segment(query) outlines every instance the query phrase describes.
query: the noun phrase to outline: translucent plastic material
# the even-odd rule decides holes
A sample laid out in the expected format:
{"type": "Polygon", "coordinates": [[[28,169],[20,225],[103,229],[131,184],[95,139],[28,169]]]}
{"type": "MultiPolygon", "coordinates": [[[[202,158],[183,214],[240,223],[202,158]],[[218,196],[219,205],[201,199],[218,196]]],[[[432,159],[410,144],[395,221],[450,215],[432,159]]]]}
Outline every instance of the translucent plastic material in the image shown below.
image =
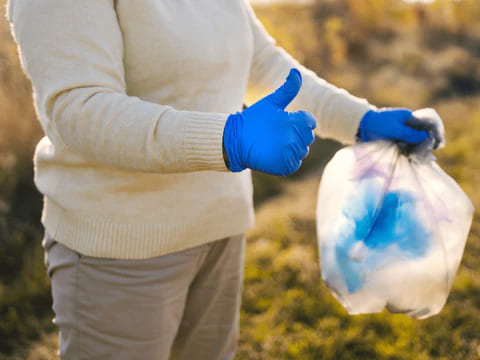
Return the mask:
{"type": "Polygon", "coordinates": [[[381,141],[361,144],[340,150],[326,167],[319,189],[317,211],[317,225],[322,277],[333,294],[350,314],[374,313],[385,309],[395,313],[403,313],[413,318],[425,318],[440,312],[445,303],[461,259],[473,216],[473,207],[469,199],[453,179],[448,176],[435,162],[433,157],[405,155],[395,143],[381,141]]]}

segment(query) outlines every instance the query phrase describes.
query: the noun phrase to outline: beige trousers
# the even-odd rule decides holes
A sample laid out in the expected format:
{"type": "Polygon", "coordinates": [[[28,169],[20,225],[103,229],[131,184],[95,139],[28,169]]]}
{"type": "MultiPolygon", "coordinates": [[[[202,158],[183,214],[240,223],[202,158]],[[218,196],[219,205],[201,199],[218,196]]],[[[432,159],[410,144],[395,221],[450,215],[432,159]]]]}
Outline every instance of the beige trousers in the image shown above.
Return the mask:
{"type": "Polygon", "coordinates": [[[141,260],[122,260],[90,257],[74,252],[46,234],[42,244],[45,250],[45,260],[52,287],[54,322],[59,328],[60,337],[59,354],[62,359],[107,359],[204,360],[222,360],[233,359],[237,343],[245,246],[245,235],[238,235],[167,255],[141,260]]]}

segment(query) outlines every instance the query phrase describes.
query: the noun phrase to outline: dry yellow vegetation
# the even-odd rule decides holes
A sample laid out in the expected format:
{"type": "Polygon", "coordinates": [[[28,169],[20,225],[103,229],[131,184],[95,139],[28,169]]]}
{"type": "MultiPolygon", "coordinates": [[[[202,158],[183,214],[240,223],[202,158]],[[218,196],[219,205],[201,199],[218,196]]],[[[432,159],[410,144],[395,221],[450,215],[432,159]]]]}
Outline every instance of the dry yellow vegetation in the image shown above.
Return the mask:
{"type": "MultiPolygon", "coordinates": [[[[332,297],[321,280],[315,232],[315,204],[321,168],[339,146],[334,142],[317,140],[301,171],[287,180],[258,174],[254,175],[257,223],[248,240],[238,360],[305,359],[452,359],[472,360],[480,358],[480,223],[477,211],[462,262],[446,307],[439,315],[423,321],[415,321],[400,315],[381,314],[350,317],[332,297]]],[[[479,0],[438,0],[429,5],[408,5],[400,0],[319,0],[308,6],[282,5],[258,8],[257,13],[267,28],[289,52],[324,78],[379,106],[435,107],[444,119],[447,131],[447,147],[437,153],[439,164],[463,187],[478,209],[480,205],[480,10],[479,0]]],[[[0,20],[0,359],[55,359],[57,337],[51,319],[49,284],[45,275],[40,241],[42,234],[40,223],[41,198],[33,186],[32,159],[34,146],[42,134],[32,106],[31,89],[22,72],[6,20],[0,20]]],[[[249,94],[250,102],[263,94],[249,94]]],[[[6,0],[1,0],[2,12],[6,0]]]]}

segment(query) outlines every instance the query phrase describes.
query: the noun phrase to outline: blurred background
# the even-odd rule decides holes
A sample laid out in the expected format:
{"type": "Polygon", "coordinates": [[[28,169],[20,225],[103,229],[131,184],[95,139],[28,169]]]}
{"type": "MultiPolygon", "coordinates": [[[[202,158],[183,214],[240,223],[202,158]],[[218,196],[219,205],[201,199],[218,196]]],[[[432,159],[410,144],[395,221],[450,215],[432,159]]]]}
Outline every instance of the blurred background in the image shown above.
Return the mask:
{"type": "MultiPolygon", "coordinates": [[[[333,298],[321,280],[315,230],[315,211],[318,186],[323,166],[340,147],[336,142],[317,140],[301,171],[287,179],[255,174],[256,227],[249,233],[244,285],[240,343],[236,359],[480,359],[480,222],[477,211],[461,265],[446,306],[440,314],[427,320],[415,321],[401,315],[381,314],[350,317],[333,298]]],[[[424,2],[397,0],[317,0],[292,2],[260,0],[254,3],[257,15],[279,44],[323,78],[378,106],[434,107],[444,119],[447,132],[447,147],[436,153],[440,166],[458,182],[479,209],[480,200],[480,0],[439,0],[424,2]]],[[[21,71],[16,48],[12,40],[8,24],[3,15],[0,21],[0,359],[55,359],[57,336],[52,317],[49,281],[45,274],[41,244],[43,230],[40,223],[42,199],[33,184],[33,153],[35,145],[43,135],[33,109],[30,84],[21,71]]],[[[255,100],[256,94],[248,94],[248,103],[255,100]]],[[[6,0],[0,0],[2,15],[6,0]]]]}

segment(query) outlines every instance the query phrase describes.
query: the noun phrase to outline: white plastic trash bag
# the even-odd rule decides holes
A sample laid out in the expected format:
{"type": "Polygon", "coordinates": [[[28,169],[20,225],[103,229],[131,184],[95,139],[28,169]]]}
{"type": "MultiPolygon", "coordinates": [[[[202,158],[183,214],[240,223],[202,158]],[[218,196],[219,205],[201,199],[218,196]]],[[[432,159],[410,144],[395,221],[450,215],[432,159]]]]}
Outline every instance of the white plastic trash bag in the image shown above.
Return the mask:
{"type": "Polygon", "coordinates": [[[322,277],[333,294],[350,314],[376,313],[385,309],[395,313],[403,313],[413,318],[425,318],[440,312],[445,303],[461,259],[473,216],[473,205],[455,181],[446,174],[435,162],[429,151],[418,151],[407,155],[398,144],[390,142],[378,141],[360,144],[340,150],[328,164],[323,174],[318,195],[317,214],[317,227],[322,277]]]}

